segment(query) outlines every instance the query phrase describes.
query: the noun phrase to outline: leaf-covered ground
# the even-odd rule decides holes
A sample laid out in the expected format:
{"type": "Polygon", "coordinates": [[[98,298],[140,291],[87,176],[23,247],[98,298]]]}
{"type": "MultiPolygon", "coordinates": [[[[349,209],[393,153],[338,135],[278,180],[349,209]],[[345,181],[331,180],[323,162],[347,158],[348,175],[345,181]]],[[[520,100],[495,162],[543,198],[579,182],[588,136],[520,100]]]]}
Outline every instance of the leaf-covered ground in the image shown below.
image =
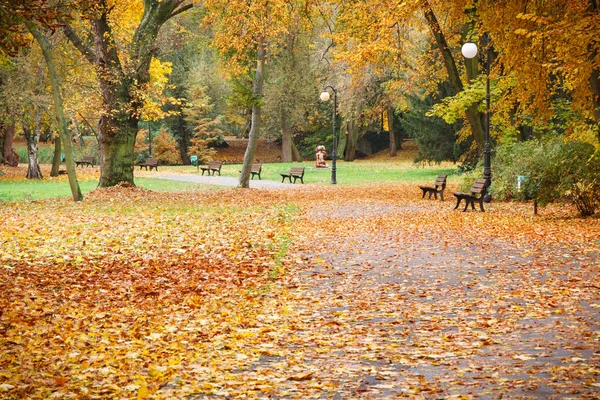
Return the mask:
{"type": "Polygon", "coordinates": [[[204,193],[164,194],[129,187],[92,191],[81,204],[65,199],[1,205],[0,216],[0,397],[16,398],[302,398],[598,398],[600,394],[600,220],[573,218],[574,210],[554,207],[533,218],[530,205],[490,204],[486,213],[454,211],[452,201],[421,200],[417,186],[397,184],[355,188],[302,186],[283,192],[233,189],[204,193]]]}

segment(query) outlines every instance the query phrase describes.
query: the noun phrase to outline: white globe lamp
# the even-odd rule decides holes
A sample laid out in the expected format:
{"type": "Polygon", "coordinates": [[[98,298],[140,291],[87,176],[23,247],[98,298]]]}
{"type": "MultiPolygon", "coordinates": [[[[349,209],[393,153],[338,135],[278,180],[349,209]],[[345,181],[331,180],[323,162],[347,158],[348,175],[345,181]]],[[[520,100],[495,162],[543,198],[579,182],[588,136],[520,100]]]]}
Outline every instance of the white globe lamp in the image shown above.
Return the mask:
{"type": "Polygon", "coordinates": [[[461,51],[463,56],[468,59],[472,59],[473,58],[477,55],[478,49],[476,44],[472,42],[468,42],[463,44],[461,51]]]}

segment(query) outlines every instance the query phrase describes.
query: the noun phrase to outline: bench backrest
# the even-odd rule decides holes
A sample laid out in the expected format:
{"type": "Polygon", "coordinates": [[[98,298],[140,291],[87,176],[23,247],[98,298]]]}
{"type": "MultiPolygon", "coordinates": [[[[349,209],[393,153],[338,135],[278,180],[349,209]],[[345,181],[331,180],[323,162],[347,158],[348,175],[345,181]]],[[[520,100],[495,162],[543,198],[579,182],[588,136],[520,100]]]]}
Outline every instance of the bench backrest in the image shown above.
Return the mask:
{"type": "Polygon", "coordinates": [[[251,168],[251,172],[257,172],[257,173],[261,171],[262,165],[263,164],[252,164],[251,168]]]}
{"type": "Polygon", "coordinates": [[[95,157],[91,156],[84,156],[82,159],[83,161],[88,162],[95,163],[95,157]]]}
{"type": "Polygon", "coordinates": [[[146,164],[149,165],[157,165],[158,163],[158,159],[154,158],[150,158],[146,160],[146,164]]]}
{"type": "Polygon", "coordinates": [[[208,163],[208,167],[211,168],[220,169],[222,165],[222,162],[220,161],[211,161],[208,163]]]}
{"type": "Polygon", "coordinates": [[[471,188],[471,193],[474,194],[484,194],[486,190],[487,186],[487,180],[485,179],[476,179],[471,188]]]}
{"type": "Polygon", "coordinates": [[[443,189],[446,186],[447,174],[439,174],[436,179],[434,186],[439,187],[440,185],[443,189]]]}
{"type": "Polygon", "coordinates": [[[303,176],[305,168],[306,167],[292,167],[290,171],[290,174],[293,175],[298,175],[303,176]]]}

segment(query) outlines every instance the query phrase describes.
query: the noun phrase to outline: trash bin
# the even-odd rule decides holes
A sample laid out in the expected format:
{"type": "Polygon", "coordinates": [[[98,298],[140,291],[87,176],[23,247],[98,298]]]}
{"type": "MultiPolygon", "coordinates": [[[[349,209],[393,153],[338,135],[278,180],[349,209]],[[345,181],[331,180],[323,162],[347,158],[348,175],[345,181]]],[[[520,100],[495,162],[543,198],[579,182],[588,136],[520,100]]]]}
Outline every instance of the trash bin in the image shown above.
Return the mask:
{"type": "Polygon", "coordinates": [[[192,156],[190,156],[190,160],[192,165],[197,166],[198,156],[194,155],[192,156]]]}

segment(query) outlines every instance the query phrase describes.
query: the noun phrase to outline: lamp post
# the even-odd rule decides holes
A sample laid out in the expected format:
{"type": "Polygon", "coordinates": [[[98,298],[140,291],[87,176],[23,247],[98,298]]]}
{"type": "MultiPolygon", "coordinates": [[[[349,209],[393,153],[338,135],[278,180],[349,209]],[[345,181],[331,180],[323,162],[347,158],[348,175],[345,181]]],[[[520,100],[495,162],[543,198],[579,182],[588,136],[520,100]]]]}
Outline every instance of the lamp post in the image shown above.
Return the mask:
{"type": "Polygon", "coordinates": [[[334,96],[333,119],[333,140],[332,163],[332,171],[331,184],[337,184],[336,175],[336,169],[337,147],[337,135],[336,128],[337,106],[337,90],[332,86],[330,85],[325,87],[323,91],[320,95],[320,99],[324,102],[329,101],[330,97],[330,92],[326,89],[332,89],[334,96]]]}
{"type": "Polygon", "coordinates": [[[152,156],[152,135],[150,121],[149,119],[147,122],[148,129],[149,143],[149,154],[151,158],[152,156]]]}
{"type": "MultiPolygon", "coordinates": [[[[490,77],[491,49],[489,36],[486,32],[482,37],[482,44],[487,48],[486,61],[486,100],[485,123],[484,166],[484,179],[486,179],[488,187],[491,183],[491,162],[490,158],[491,156],[490,133],[490,77]]],[[[474,58],[477,54],[478,50],[477,45],[469,40],[462,46],[461,51],[464,57],[470,59],[474,58]]],[[[491,195],[487,193],[485,201],[488,202],[491,200],[491,195]]]]}

